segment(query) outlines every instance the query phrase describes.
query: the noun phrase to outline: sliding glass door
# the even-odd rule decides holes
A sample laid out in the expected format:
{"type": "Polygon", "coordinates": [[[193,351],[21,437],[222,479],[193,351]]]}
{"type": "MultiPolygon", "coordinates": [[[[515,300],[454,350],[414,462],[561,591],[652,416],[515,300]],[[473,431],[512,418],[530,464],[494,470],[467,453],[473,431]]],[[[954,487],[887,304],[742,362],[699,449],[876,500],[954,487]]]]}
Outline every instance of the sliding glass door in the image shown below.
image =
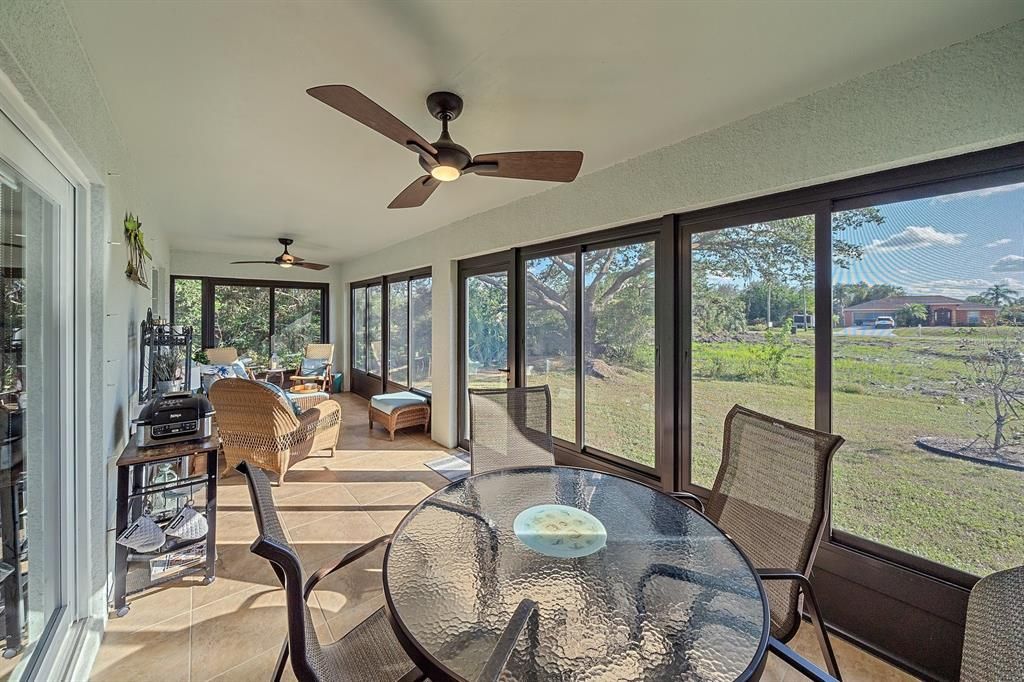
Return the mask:
{"type": "Polygon", "coordinates": [[[73,254],[71,237],[74,224],[74,187],[0,113],[0,629],[5,643],[0,678],[22,679],[46,671],[74,616],[72,587],[74,531],[72,473],[73,421],[69,405],[75,394],[73,350],[70,334],[74,321],[73,254]]]}
{"type": "Polygon", "coordinates": [[[460,442],[467,447],[470,434],[468,400],[468,388],[496,388],[514,385],[514,350],[511,324],[514,313],[513,267],[508,256],[495,260],[460,263],[459,282],[459,408],[460,442]]]}
{"type": "Polygon", "coordinates": [[[664,391],[672,385],[671,362],[659,363],[659,347],[672,354],[671,316],[658,313],[658,273],[671,282],[671,227],[658,223],[642,224],[542,248],[526,248],[494,256],[460,262],[460,420],[462,445],[468,445],[468,388],[548,385],[552,402],[552,434],[561,453],[623,467],[648,479],[673,480],[671,394],[661,415],[657,409],[659,385],[664,391]],[[666,375],[659,381],[659,365],[666,375]],[[659,423],[667,434],[659,437],[659,423]],[[659,256],[667,262],[657,266],[659,256]]]}

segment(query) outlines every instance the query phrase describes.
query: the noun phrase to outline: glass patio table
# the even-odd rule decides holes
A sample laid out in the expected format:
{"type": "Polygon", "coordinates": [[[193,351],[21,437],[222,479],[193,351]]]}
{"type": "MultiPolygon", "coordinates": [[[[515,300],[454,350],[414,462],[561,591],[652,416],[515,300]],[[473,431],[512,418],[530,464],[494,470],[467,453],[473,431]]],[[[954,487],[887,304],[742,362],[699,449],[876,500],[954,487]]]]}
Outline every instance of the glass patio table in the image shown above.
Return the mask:
{"type": "Polygon", "coordinates": [[[503,680],[757,680],[764,664],[770,624],[767,600],[760,580],[740,549],[706,517],[662,492],[617,476],[570,467],[528,467],[478,474],[440,489],[410,511],[395,532],[384,559],[384,587],[388,611],[398,640],[430,680],[475,680],[492,671],[493,654],[514,616],[521,616],[523,604],[535,603],[535,609],[517,632],[504,667],[503,680]]]}

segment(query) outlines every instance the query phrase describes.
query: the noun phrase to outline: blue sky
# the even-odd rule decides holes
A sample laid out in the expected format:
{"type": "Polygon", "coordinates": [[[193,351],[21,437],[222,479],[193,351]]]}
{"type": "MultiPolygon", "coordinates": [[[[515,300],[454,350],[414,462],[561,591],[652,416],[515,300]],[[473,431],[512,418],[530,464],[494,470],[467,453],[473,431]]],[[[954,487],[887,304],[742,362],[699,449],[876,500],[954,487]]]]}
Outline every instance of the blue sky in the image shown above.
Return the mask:
{"type": "Polygon", "coordinates": [[[930,198],[878,206],[886,222],[846,231],[837,237],[863,247],[865,256],[848,270],[836,269],[833,274],[834,283],[897,284],[912,294],[940,294],[961,298],[978,293],[996,283],[1004,283],[1024,294],[1024,182],[930,198]]]}

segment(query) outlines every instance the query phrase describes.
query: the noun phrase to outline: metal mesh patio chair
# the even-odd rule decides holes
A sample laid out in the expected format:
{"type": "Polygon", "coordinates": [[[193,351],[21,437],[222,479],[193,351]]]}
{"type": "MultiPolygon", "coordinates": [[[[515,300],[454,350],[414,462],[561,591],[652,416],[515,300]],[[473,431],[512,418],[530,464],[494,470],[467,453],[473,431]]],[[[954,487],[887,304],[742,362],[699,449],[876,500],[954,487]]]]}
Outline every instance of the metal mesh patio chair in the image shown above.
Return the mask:
{"type": "Polygon", "coordinates": [[[992,680],[1024,680],[1024,565],[992,574],[981,579],[972,590],[969,598],[960,679],[964,682],[982,682],[992,680]]]}
{"type": "Polygon", "coordinates": [[[314,628],[307,602],[312,591],[323,578],[348,565],[389,541],[390,536],[382,536],[344,555],[339,561],[328,564],[304,580],[300,559],[286,538],[277,513],[268,477],[262,469],[242,461],[236,468],[246,476],[257,523],[259,535],[250,548],[252,552],[270,562],[285,591],[288,632],[274,671],[273,681],[280,680],[290,654],[294,675],[301,681],[387,682],[423,679],[422,675],[405,653],[395,636],[383,608],[379,609],[337,641],[327,644],[321,643],[314,628]]]}
{"type": "MultiPolygon", "coordinates": [[[[722,461],[707,503],[706,514],[735,540],[748,556],[765,582],[771,613],[771,636],[783,644],[794,636],[800,624],[799,597],[802,592],[830,674],[839,678],[838,667],[809,578],[815,555],[826,525],[830,495],[832,457],[845,440],[841,437],[782,421],[737,405],[728,414],[725,421],[722,461]]],[[[697,499],[691,495],[683,493],[677,496],[697,499]]]]}
{"type": "Polygon", "coordinates": [[[553,446],[551,431],[551,404],[549,388],[544,386],[503,389],[469,389],[471,431],[470,436],[471,474],[477,474],[510,467],[537,465],[554,465],[553,446]]]}
{"type": "MultiPolygon", "coordinates": [[[[1006,680],[1024,680],[1024,605],[1024,565],[992,574],[980,580],[972,589],[968,604],[960,677],[961,682],[990,682],[1006,680]]],[[[773,638],[769,644],[771,650],[809,679],[819,682],[835,682],[833,677],[773,638]]]]}

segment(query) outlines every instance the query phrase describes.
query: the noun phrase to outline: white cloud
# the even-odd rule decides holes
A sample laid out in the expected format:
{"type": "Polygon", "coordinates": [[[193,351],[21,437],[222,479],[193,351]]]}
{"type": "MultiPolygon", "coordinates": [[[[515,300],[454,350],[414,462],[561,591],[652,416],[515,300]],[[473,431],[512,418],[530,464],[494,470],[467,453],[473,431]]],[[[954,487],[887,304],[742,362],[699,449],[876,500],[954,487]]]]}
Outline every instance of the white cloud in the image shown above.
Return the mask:
{"type": "Polygon", "coordinates": [[[930,226],[908,226],[903,231],[883,239],[877,239],[865,248],[865,251],[880,253],[908,250],[933,246],[953,246],[961,244],[967,233],[951,233],[941,232],[930,226]]]}
{"type": "Polygon", "coordinates": [[[991,268],[993,272],[1013,272],[1024,271],[1024,256],[1016,255],[1008,255],[996,261],[991,268]]]}
{"type": "Polygon", "coordinates": [[[1009,238],[1005,238],[1003,239],[999,239],[992,242],[986,243],[984,246],[987,248],[991,248],[1011,243],[1013,240],[1009,238]]]}
{"type": "Polygon", "coordinates": [[[908,294],[915,295],[942,295],[962,299],[972,295],[979,294],[997,283],[1017,291],[1024,291],[1024,282],[1011,278],[1005,278],[1000,280],[972,279],[942,279],[919,282],[908,284],[905,288],[908,294]]]}
{"type": "Polygon", "coordinates": [[[1013,184],[993,187],[989,187],[953,194],[936,197],[935,201],[942,203],[953,201],[966,198],[972,198],[987,197],[992,195],[1015,191],[1024,189],[1024,183],[1013,184]]]}

